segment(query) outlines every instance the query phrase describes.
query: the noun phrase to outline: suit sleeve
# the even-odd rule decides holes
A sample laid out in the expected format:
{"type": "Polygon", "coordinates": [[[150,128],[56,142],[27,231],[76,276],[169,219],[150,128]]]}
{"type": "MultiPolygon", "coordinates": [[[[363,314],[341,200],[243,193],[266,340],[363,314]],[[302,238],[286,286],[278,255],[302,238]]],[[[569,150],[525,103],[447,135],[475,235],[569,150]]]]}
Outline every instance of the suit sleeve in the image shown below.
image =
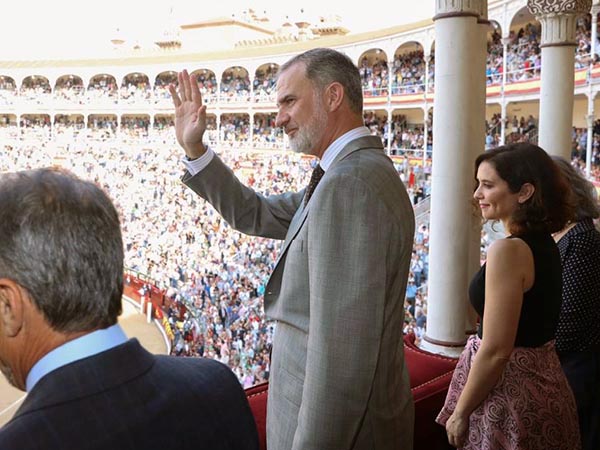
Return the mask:
{"type": "Polygon", "coordinates": [[[394,222],[382,200],[363,182],[349,175],[337,176],[320,190],[320,195],[313,197],[309,219],[308,251],[310,287],[310,319],[305,380],[296,433],[294,437],[293,450],[350,450],[357,434],[367,406],[379,357],[386,299],[386,263],[390,235],[394,222]]]}
{"type": "Polygon", "coordinates": [[[192,177],[187,171],[182,179],[183,183],[213,206],[231,227],[246,234],[276,239],[284,239],[290,223],[304,196],[304,190],[296,193],[288,193],[266,197],[258,193],[241,183],[230,169],[215,155],[207,167],[199,173],[192,177]]]}

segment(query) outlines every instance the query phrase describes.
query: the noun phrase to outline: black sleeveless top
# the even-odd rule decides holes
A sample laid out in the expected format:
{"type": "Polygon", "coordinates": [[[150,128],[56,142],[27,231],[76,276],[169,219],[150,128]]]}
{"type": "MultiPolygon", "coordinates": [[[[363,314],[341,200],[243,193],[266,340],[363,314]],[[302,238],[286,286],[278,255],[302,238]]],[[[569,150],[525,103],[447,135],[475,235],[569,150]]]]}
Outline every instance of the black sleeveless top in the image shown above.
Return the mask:
{"type": "MultiPolygon", "coordinates": [[[[524,347],[538,347],[553,339],[555,335],[562,301],[562,273],[560,256],[558,248],[549,233],[529,233],[521,236],[509,236],[508,238],[518,237],[527,243],[533,253],[535,277],[533,285],[530,290],[524,293],[523,301],[516,338],[515,346],[524,347]]],[[[472,279],[469,288],[469,297],[471,303],[481,318],[478,333],[479,338],[483,338],[483,321],[485,302],[485,278],[486,264],[484,264],[472,279]]]]}

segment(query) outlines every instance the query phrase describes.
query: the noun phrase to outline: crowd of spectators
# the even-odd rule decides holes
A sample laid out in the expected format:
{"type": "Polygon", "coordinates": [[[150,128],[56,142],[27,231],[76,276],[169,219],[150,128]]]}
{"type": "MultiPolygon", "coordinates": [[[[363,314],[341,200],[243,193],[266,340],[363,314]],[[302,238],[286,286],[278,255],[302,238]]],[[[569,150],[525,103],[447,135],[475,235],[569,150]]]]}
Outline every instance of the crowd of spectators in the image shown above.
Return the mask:
{"type": "Polygon", "coordinates": [[[85,90],[81,78],[72,75],[59,78],[53,91],[55,105],[59,107],[71,104],[72,105],[83,105],[86,99],[85,96],[85,90]]]}
{"type": "Polygon", "coordinates": [[[147,104],[151,98],[152,92],[149,81],[146,75],[138,74],[131,74],[124,79],[120,89],[120,100],[127,104],[147,104]]]}
{"type": "Polygon", "coordinates": [[[157,76],[154,85],[154,104],[170,105],[172,102],[168,87],[172,84],[178,86],[177,73],[172,71],[160,74],[157,76]]]}
{"type": "MultiPolygon", "coordinates": [[[[585,170],[587,158],[587,144],[588,134],[586,128],[579,128],[573,127],[572,136],[572,140],[571,157],[573,165],[582,171],[585,170]]],[[[597,120],[594,124],[592,137],[591,152],[591,177],[596,180],[600,180],[600,120],[597,120]]]]}
{"type": "Polygon", "coordinates": [[[278,71],[278,66],[274,65],[270,65],[263,69],[257,69],[253,84],[254,97],[255,101],[274,101],[275,99],[276,76],[278,71]]]}
{"type": "MultiPolygon", "coordinates": [[[[180,355],[200,355],[218,359],[232,367],[243,385],[248,386],[267,379],[269,370],[269,357],[273,326],[264,320],[262,301],[265,285],[276,258],[279,244],[274,241],[246,236],[231,229],[209,205],[184,187],[179,181],[182,171],[181,156],[172,136],[167,142],[163,138],[117,141],[94,139],[84,132],[59,148],[51,144],[51,140],[41,137],[27,129],[31,134],[1,148],[0,171],[17,170],[60,163],[80,176],[93,180],[102,186],[114,200],[121,214],[126,252],[126,263],[129,269],[142,274],[165,293],[165,309],[174,338],[173,353],[180,355]]],[[[291,152],[246,152],[222,150],[221,155],[243,181],[260,192],[274,194],[304,187],[307,183],[314,161],[291,152]]],[[[414,200],[422,199],[416,195],[420,181],[428,178],[421,168],[412,169],[407,157],[395,160],[414,200]]],[[[426,279],[426,257],[423,248],[419,247],[414,255],[412,280],[420,287],[426,279]]],[[[424,327],[426,308],[421,288],[414,310],[407,317],[407,328],[424,327]]],[[[111,117],[98,116],[94,120],[106,130],[116,126],[111,117]]],[[[170,129],[170,119],[166,116],[159,126],[166,130],[170,129]]],[[[132,127],[146,127],[148,123],[137,123],[133,120],[132,127]]],[[[265,121],[272,121],[273,117],[265,116],[265,121]]]]}
{"type": "Polygon", "coordinates": [[[221,81],[221,94],[220,101],[230,102],[247,101],[250,97],[250,82],[248,74],[243,68],[235,68],[238,70],[229,70],[224,72],[221,81]]]}
{"type": "MultiPolygon", "coordinates": [[[[530,114],[527,118],[521,115],[520,119],[514,114],[512,118],[506,117],[505,122],[505,139],[506,143],[525,142],[537,142],[537,138],[538,126],[537,119],[530,114]]],[[[486,136],[485,145],[486,149],[497,147],[501,144],[501,113],[495,113],[485,122],[486,132],[486,136]]]]}
{"type": "MultiPolygon", "coordinates": [[[[399,114],[392,116],[391,125],[387,119],[387,115],[379,115],[373,111],[365,111],[364,114],[365,125],[370,129],[372,134],[381,137],[387,149],[389,139],[391,139],[390,148],[391,155],[416,155],[423,152],[424,145],[424,128],[422,124],[412,124],[408,123],[405,115],[399,114]]],[[[428,139],[428,151],[431,150],[432,139],[430,127],[428,139]]],[[[429,153],[428,157],[432,157],[429,153]]]]}
{"type": "Polygon", "coordinates": [[[206,70],[202,70],[197,73],[197,80],[200,91],[203,97],[203,101],[207,104],[215,103],[217,100],[217,83],[215,74],[211,71],[206,70]]]}
{"type": "Polygon", "coordinates": [[[244,145],[248,143],[250,138],[250,133],[249,116],[245,114],[223,114],[221,117],[220,131],[221,135],[221,143],[225,146],[230,147],[234,147],[239,144],[244,145]]]}
{"type": "Polygon", "coordinates": [[[118,86],[114,78],[108,75],[99,75],[101,76],[96,76],[91,79],[86,94],[88,103],[99,105],[106,105],[107,107],[114,106],[118,101],[118,86]]]}
{"type": "Polygon", "coordinates": [[[401,54],[396,54],[393,62],[392,83],[392,95],[399,95],[425,92],[425,70],[426,66],[423,50],[416,50],[401,54]]]}
{"type": "MultiPolygon", "coordinates": [[[[82,177],[94,180],[106,189],[119,208],[123,225],[127,265],[132,270],[143,274],[164,292],[167,317],[174,339],[173,353],[179,355],[199,355],[218,359],[232,368],[245,387],[268,379],[273,326],[264,320],[262,296],[280,246],[274,241],[246,236],[231,229],[210,206],[181,185],[181,155],[174,141],[172,115],[155,116],[151,133],[148,115],[123,115],[119,123],[116,115],[89,115],[86,128],[81,115],[56,115],[52,129],[71,138],[57,147],[50,136],[50,115],[21,115],[21,136],[2,133],[11,128],[9,116],[0,117],[0,134],[12,143],[0,147],[0,171],[24,169],[60,163],[82,177]]],[[[313,161],[291,152],[242,152],[236,149],[252,139],[258,148],[279,148],[283,139],[282,130],[274,126],[275,114],[256,114],[251,125],[248,114],[222,114],[218,131],[216,115],[209,114],[207,139],[243,182],[266,194],[274,194],[301,188],[307,184],[313,161]]],[[[429,159],[416,164],[413,157],[431,146],[432,130],[430,117],[427,145],[423,125],[408,123],[406,116],[396,114],[388,124],[387,117],[368,110],[364,123],[392,149],[395,165],[415,205],[431,194],[431,164],[429,159]]],[[[405,305],[407,312],[404,332],[414,332],[419,340],[426,324],[429,229],[426,220],[417,225],[405,305]]],[[[512,82],[539,76],[539,25],[527,24],[510,34],[507,57],[507,81],[512,82]]],[[[391,95],[424,92],[425,62],[422,50],[396,54],[392,69],[391,95]]],[[[389,70],[386,58],[365,59],[358,65],[367,96],[388,95],[389,70]]],[[[122,84],[120,97],[148,102],[153,92],[155,98],[168,99],[165,88],[176,79],[166,76],[157,78],[153,91],[145,77],[135,77],[122,84]]],[[[220,95],[230,99],[249,98],[250,80],[239,71],[230,70],[223,75],[220,95]]],[[[531,116],[506,118],[507,141],[531,139],[538,122],[531,116]]],[[[502,41],[496,32],[488,44],[488,84],[496,84],[502,80],[502,41]]],[[[277,68],[271,67],[256,72],[253,87],[256,96],[272,97],[277,68]]],[[[114,100],[118,86],[112,77],[94,78],[86,92],[114,100]]],[[[587,130],[573,128],[573,165],[581,167],[586,161],[587,130]]],[[[34,100],[51,92],[49,84],[31,77],[23,82],[19,93],[34,100]]],[[[486,124],[486,147],[497,146],[500,139],[501,114],[494,114],[486,124]]],[[[578,61],[585,67],[584,55],[589,54],[588,22],[578,21],[578,61]]],[[[197,77],[205,98],[217,97],[217,84],[213,72],[203,71],[197,77]]],[[[600,124],[595,124],[592,148],[593,177],[600,179],[600,124]]],[[[83,86],[67,83],[54,91],[56,96],[82,95],[83,86]]],[[[0,103],[18,90],[13,82],[0,77],[0,103]]],[[[432,54],[429,66],[431,85],[434,66],[432,54]]]]}
{"type": "Polygon", "coordinates": [[[370,62],[366,55],[361,60],[358,66],[362,82],[363,92],[364,96],[387,96],[389,83],[388,66],[387,60],[383,57],[376,56],[372,62],[370,62]]]}
{"type": "Polygon", "coordinates": [[[253,133],[254,148],[275,149],[280,148],[283,141],[283,130],[275,125],[276,114],[272,113],[273,114],[258,114],[254,116],[253,133]]]}
{"type": "Polygon", "coordinates": [[[508,83],[532,79],[539,78],[541,69],[541,53],[540,44],[541,24],[529,22],[517,30],[511,30],[509,36],[509,40],[506,65],[507,69],[506,78],[508,83]]]}
{"type": "MultiPolygon", "coordinates": [[[[264,320],[262,296],[280,245],[273,241],[246,236],[231,229],[210,206],[181,185],[179,178],[182,172],[181,157],[174,140],[171,115],[155,119],[154,126],[167,134],[135,140],[107,140],[83,133],[59,148],[54,147],[48,138],[32,132],[36,127],[48,128],[48,116],[28,117],[27,137],[14,140],[14,145],[3,145],[0,171],[51,165],[60,160],[61,164],[83,177],[94,180],[107,190],[118,206],[122,219],[126,251],[126,265],[132,270],[142,274],[164,293],[167,319],[174,338],[173,353],[180,355],[200,355],[218,359],[232,367],[244,387],[268,379],[270,349],[273,326],[264,320]]],[[[248,152],[221,150],[221,155],[243,182],[268,195],[301,188],[306,185],[314,162],[291,152],[248,152]]],[[[422,337],[427,319],[428,222],[418,217],[414,248],[407,291],[405,332],[415,332],[417,340],[422,337]]],[[[394,156],[394,163],[415,205],[431,194],[431,164],[423,165],[406,156],[394,156]]],[[[264,114],[254,123],[256,136],[274,128],[273,116],[264,114]]],[[[99,130],[116,129],[116,116],[97,116],[92,119],[99,130]]],[[[599,175],[600,133],[594,146],[595,176],[599,175]]],[[[76,117],[63,116],[64,126],[81,127],[81,121],[76,117]]],[[[133,116],[130,127],[147,129],[149,122],[133,116]]],[[[583,149],[585,130],[574,129],[574,140],[583,149]]],[[[515,121],[517,131],[526,132],[529,121],[524,118],[515,121]]],[[[366,116],[367,123],[382,125],[376,116],[366,116]]],[[[581,166],[582,154],[574,154],[573,165],[581,166]]],[[[402,125],[404,117],[397,116],[394,122],[402,125]]]]}

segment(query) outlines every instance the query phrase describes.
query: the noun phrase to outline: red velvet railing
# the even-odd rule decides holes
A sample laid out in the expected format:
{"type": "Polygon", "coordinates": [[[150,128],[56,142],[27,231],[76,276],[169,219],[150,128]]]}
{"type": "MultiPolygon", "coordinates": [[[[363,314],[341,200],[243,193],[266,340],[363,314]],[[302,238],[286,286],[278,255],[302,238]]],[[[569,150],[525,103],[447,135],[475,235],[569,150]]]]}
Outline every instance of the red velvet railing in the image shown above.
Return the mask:
{"type": "MultiPolygon", "coordinates": [[[[425,352],[421,350],[414,345],[415,338],[413,334],[405,336],[405,358],[409,369],[411,388],[415,405],[415,423],[414,450],[450,450],[454,449],[448,444],[445,429],[434,422],[435,418],[442,407],[457,360],[425,352]]],[[[268,388],[268,383],[264,383],[245,390],[258,428],[261,450],[266,450],[266,415],[268,388]]]]}

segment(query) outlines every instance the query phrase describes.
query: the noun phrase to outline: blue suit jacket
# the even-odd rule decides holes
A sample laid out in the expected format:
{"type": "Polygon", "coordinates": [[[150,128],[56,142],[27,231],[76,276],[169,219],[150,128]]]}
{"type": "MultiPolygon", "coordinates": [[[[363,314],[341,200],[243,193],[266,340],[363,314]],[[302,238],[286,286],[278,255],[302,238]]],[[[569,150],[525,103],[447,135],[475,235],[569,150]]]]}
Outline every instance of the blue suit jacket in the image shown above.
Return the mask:
{"type": "Polygon", "coordinates": [[[141,347],[137,340],[133,339],[112,349],[62,367],[43,377],[29,394],[11,421],[0,430],[0,450],[61,450],[65,449],[158,450],[184,449],[237,450],[258,450],[258,441],[256,428],[245,394],[234,374],[225,366],[218,362],[201,358],[182,358],[152,355],[141,347]]]}

